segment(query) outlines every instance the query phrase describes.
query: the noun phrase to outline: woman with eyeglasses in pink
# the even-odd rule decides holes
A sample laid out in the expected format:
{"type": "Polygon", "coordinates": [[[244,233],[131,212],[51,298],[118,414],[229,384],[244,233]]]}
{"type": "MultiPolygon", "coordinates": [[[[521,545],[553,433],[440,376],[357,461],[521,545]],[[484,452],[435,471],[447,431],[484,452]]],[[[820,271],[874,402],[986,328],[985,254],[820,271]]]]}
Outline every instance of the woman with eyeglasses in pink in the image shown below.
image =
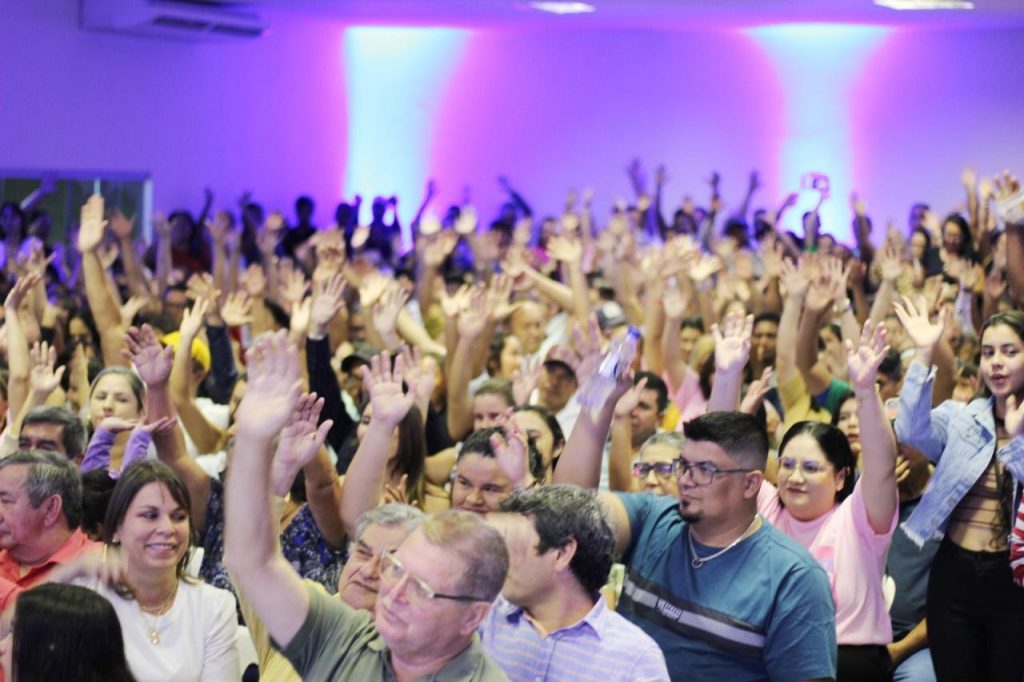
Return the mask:
{"type": "Polygon", "coordinates": [[[882,587],[887,553],[898,521],[898,496],[895,472],[896,442],[875,387],[876,372],[888,349],[882,325],[872,331],[866,323],[857,349],[847,341],[849,373],[856,400],[860,431],[862,471],[855,481],[857,459],[845,434],[836,427],[820,422],[803,421],[793,425],[783,437],[779,451],[777,488],[765,483],[759,496],[759,512],[767,520],[808,549],[827,572],[835,601],[838,650],[838,680],[891,680],[892,662],[886,647],[892,640],[892,630],[882,587]]]}

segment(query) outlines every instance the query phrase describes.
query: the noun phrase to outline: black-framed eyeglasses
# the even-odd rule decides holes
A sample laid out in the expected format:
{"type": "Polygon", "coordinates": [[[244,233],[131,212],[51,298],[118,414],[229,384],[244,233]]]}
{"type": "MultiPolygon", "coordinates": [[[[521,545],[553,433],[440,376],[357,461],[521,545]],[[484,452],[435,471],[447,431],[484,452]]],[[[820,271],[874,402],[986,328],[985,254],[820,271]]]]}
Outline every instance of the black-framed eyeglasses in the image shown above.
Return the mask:
{"type": "Polygon", "coordinates": [[[723,469],[710,462],[704,461],[690,463],[680,457],[673,461],[673,469],[677,478],[683,478],[688,472],[694,484],[698,486],[710,485],[714,480],[715,476],[736,473],[748,473],[756,470],[751,468],[739,468],[723,469]]]}
{"type": "Polygon", "coordinates": [[[645,478],[652,470],[658,478],[666,479],[673,475],[675,468],[674,462],[669,462],[663,462],[649,463],[635,462],[632,467],[633,476],[639,479],[645,478]]]}
{"type": "Polygon", "coordinates": [[[395,555],[394,550],[382,553],[380,560],[380,581],[392,585],[398,584],[408,577],[406,582],[407,590],[406,595],[409,600],[420,605],[424,605],[435,599],[443,599],[462,602],[480,602],[489,601],[472,596],[464,595],[452,595],[439,593],[432,589],[425,581],[410,574],[405,566],[395,555]]]}

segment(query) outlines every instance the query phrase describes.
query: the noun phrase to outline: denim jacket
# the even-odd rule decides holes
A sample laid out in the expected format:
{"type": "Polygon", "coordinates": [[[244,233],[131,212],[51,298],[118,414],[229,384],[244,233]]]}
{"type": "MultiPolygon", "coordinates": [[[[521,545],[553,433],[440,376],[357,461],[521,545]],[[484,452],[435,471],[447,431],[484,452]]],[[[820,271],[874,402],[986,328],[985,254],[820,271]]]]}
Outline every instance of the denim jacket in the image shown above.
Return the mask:
{"type": "MultiPolygon", "coordinates": [[[[986,470],[991,461],[996,437],[992,398],[976,399],[967,405],[954,401],[946,401],[935,409],[931,408],[935,370],[928,371],[919,363],[912,363],[906,374],[900,396],[895,428],[897,439],[918,449],[937,465],[918,506],[903,526],[906,535],[921,547],[927,539],[943,537],[951,513],[986,470]]],[[[1024,481],[1024,436],[1017,436],[997,452],[998,459],[1017,482],[1024,481]]]]}

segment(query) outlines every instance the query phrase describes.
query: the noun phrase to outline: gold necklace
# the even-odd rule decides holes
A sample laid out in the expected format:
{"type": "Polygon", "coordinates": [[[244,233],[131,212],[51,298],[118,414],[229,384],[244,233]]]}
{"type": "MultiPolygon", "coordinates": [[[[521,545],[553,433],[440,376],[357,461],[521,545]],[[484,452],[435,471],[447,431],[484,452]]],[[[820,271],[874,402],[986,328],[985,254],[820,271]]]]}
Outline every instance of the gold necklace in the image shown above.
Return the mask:
{"type": "Polygon", "coordinates": [[[174,586],[162,604],[154,611],[146,608],[139,602],[139,607],[149,627],[148,640],[154,645],[158,645],[160,641],[158,627],[161,616],[165,614],[177,593],[178,587],[177,579],[174,586]],[[149,623],[148,614],[153,613],[155,616],[153,622],[149,623]]]}

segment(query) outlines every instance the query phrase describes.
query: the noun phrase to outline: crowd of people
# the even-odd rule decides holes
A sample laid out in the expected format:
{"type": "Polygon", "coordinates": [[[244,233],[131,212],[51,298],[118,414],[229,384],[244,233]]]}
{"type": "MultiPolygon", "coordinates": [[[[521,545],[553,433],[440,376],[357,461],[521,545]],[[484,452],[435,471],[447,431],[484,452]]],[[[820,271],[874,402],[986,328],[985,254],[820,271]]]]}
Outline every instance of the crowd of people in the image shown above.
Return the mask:
{"type": "Polygon", "coordinates": [[[923,203],[912,204],[908,225],[875,230],[864,200],[851,197],[851,244],[832,236],[818,218],[829,184],[815,177],[816,207],[785,229],[796,194],[771,209],[751,210],[760,182],[755,172],[735,210],[726,210],[715,173],[705,209],[688,197],[668,217],[661,208],[668,174],[633,163],[626,169],[636,200],[618,202],[606,220],[592,214],[592,192],[570,193],[557,215],[541,219],[504,177],[508,201],[487,225],[467,202],[434,214],[431,181],[404,242],[395,197],[373,200],[370,224],[361,224],[361,199],[338,205],[331,227],[317,227],[313,200],[301,196],[292,222],[243,195],[234,214],[207,196],[202,210],[154,217],[150,244],[133,219],[95,193],[87,199],[64,244],[50,243],[44,186],[25,201],[0,206],[0,238],[4,239],[0,467],[0,680],[506,680],[1024,680],[1024,508],[1024,189],[1008,171],[991,179],[963,170],[964,198],[944,219],[923,203]]]}

